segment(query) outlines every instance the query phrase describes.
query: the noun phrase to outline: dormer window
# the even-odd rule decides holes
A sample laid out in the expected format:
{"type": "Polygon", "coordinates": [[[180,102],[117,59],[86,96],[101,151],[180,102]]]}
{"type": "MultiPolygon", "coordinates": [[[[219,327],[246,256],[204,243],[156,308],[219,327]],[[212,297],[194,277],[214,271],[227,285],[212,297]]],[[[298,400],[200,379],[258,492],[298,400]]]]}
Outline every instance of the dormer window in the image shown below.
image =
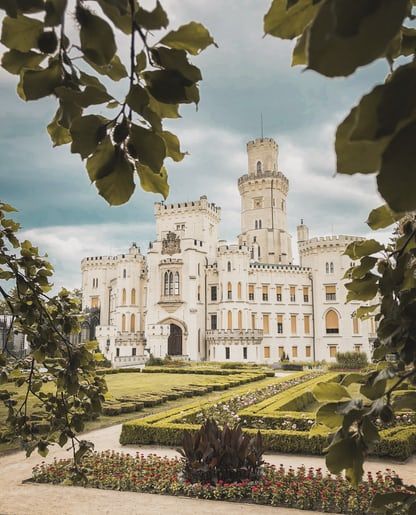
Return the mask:
{"type": "Polygon", "coordinates": [[[261,173],[262,169],[262,165],[261,161],[257,161],[257,163],[256,167],[257,173],[261,173]]]}

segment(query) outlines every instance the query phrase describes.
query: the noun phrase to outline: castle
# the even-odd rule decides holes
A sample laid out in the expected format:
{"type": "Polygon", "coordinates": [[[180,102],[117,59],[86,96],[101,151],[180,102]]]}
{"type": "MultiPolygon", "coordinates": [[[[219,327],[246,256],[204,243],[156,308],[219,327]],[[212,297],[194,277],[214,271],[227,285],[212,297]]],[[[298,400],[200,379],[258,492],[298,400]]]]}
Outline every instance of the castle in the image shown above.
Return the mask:
{"type": "Polygon", "coordinates": [[[127,253],[115,256],[85,257],[81,263],[83,308],[95,311],[100,318],[95,334],[102,352],[116,367],[133,366],[143,363],[149,354],[159,358],[168,355],[197,361],[201,360],[273,363],[286,356],[292,361],[334,360],[338,351],[358,351],[370,354],[375,325],[373,317],[363,322],[355,317],[357,303],[346,303],[345,274],[352,264],[344,252],[348,244],[361,238],[346,235],[310,238],[308,228],[302,221],[296,230],[300,264],[293,264],[291,236],[288,231],[286,210],[289,181],[278,168],[278,145],[272,138],[261,138],[247,143],[248,173],[239,178],[238,185],[241,201],[241,232],[235,245],[218,239],[221,209],[204,196],[195,201],[173,204],[155,203],[156,239],[150,244],[146,257],[134,243],[127,253]]]}

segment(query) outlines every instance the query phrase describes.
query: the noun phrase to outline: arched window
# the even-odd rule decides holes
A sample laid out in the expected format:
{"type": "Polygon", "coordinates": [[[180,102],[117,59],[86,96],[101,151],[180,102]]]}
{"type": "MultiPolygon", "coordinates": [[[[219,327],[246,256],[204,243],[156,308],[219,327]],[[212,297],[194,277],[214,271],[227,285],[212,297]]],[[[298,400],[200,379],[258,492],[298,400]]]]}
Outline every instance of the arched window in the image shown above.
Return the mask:
{"type": "Polygon", "coordinates": [[[165,296],[168,296],[169,294],[169,273],[167,270],[164,274],[164,286],[163,291],[165,296]]]}
{"type": "Polygon", "coordinates": [[[231,263],[232,262],[228,261],[227,266],[227,271],[230,272],[231,272],[231,263]]]}
{"type": "Polygon", "coordinates": [[[174,281],[174,295],[179,295],[180,293],[180,283],[179,272],[175,272],[174,281]]]}
{"type": "Polygon", "coordinates": [[[328,275],[329,271],[329,264],[330,263],[326,262],[326,272],[328,275]]]}
{"type": "Polygon", "coordinates": [[[227,329],[230,330],[232,329],[232,312],[230,309],[227,314],[227,329]]]}
{"type": "Polygon", "coordinates": [[[130,318],[130,332],[135,332],[135,314],[132,314],[130,318]]]}
{"type": "Polygon", "coordinates": [[[122,293],[122,305],[126,305],[126,290],[127,289],[123,288],[122,293]]]}
{"type": "Polygon", "coordinates": [[[334,310],[330,310],[326,313],[325,318],[326,333],[329,334],[339,334],[339,319],[337,314],[334,310]]]}
{"type": "Polygon", "coordinates": [[[123,269],[123,278],[126,278],[126,269],[123,269]]]}
{"type": "Polygon", "coordinates": [[[134,305],[136,304],[136,291],[134,287],[131,291],[131,304],[134,305]]]}
{"type": "Polygon", "coordinates": [[[262,222],[260,219],[258,222],[258,228],[261,229],[262,227],[262,222]]]}
{"type": "Polygon", "coordinates": [[[169,272],[169,295],[173,295],[174,291],[173,278],[173,272],[169,272]]]}
{"type": "Polygon", "coordinates": [[[353,318],[353,334],[359,334],[359,322],[357,316],[354,315],[353,318]]]}
{"type": "Polygon", "coordinates": [[[258,247],[258,259],[260,259],[261,255],[261,250],[259,245],[258,247]]]}
{"type": "Polygon", "coordinates": [[[334,264],[332,261],[330,264],[330,273],[334,273],[334,264]]]}
{"type": "Polygon", "coordinates": [[[242,312],[240,309],[238,312],[238,329],[242,329],[243,322],[242,321],[242,312]]]}
{"type": "Polygon", "coordinates": [[[257,173],[260,173],[262,170],[262,165],[261,161],[257,161],[256,167],[257,173]]]}
{"type": "Polygon", "coordinates": [[[255,229],[258,229],[258,222],[259,221],[255,220],[255,229]]]}
{"type": "Polygon", "coordinates": [[[242,294],[242,289],[241,282],[238,282],[237,287],[237,294],[238,300],[241,300],[242,294]]]}
{"type": "Polygon", "coordinates": [[[227,287],[227,298],[228,300],[232,300],[232,286],[231,282],[228,282],[227,287]]]}
{"type": "Polygon", "coordinates": [[[126,317],[124,313],[122,316],[122,332],[125,332],[126,330],[126,317]]]}

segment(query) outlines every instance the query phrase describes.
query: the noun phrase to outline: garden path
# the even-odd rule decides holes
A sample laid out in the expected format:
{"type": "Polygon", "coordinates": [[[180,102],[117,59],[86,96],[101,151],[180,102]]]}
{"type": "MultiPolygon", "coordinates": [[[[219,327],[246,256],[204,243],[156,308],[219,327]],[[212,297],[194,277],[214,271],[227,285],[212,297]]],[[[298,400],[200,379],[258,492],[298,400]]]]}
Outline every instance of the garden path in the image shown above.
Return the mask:
{"type": "MultiPolygon", "coordinates": [[[[29,458],[25,458],[22,452],[0,456],[0,515],[7,515],[122,515],[126,513],[156,515],[156,514],[207,515],[214,512],[218,515],[277,515],[313,514],[318,512],[311,512],[243,504],[154,495],[59,486],[22,483],[25,479],[30,478],[32,466],[44,460],[35,453],[29,458]]],[[[118,425],[89,432],[86,438],[94,442],[97,451],[112,449],[117,451],[134,453],[138,451],[148,454],[152,453],[164,456],[176,456],[175,449],[159,447],[121,446],[118,441],[122,425],[118,425]]],[[[392,468],[408,483],[414,483],[416,479],[416,456],[403,465],[388,461],[370,460],[366,465],[366,469],[375,472],[381,469],[392,468]]],[[[279,465],[296,467],[301,465],[325,468],[323,458],[280,454],[269,454],[265,456],[267,462],[279,465]]],[[[68,456],[65,450],[58,448],[51,450],[46,461],[68,456]]]]}

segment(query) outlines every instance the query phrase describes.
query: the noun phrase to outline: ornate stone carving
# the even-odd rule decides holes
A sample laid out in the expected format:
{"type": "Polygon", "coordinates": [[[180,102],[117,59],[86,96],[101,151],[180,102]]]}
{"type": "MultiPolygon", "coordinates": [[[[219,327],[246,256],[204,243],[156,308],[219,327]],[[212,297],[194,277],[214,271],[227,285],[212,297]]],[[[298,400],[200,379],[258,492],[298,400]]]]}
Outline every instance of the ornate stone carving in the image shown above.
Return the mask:
{"type": "Polygon", "coordinates": [[[162,241],[162,254],[166,254],[171,255],[176,254],[181,252],[180,245],[180,238],[173,232],[169,231],[166,236],[162,241]]]}

